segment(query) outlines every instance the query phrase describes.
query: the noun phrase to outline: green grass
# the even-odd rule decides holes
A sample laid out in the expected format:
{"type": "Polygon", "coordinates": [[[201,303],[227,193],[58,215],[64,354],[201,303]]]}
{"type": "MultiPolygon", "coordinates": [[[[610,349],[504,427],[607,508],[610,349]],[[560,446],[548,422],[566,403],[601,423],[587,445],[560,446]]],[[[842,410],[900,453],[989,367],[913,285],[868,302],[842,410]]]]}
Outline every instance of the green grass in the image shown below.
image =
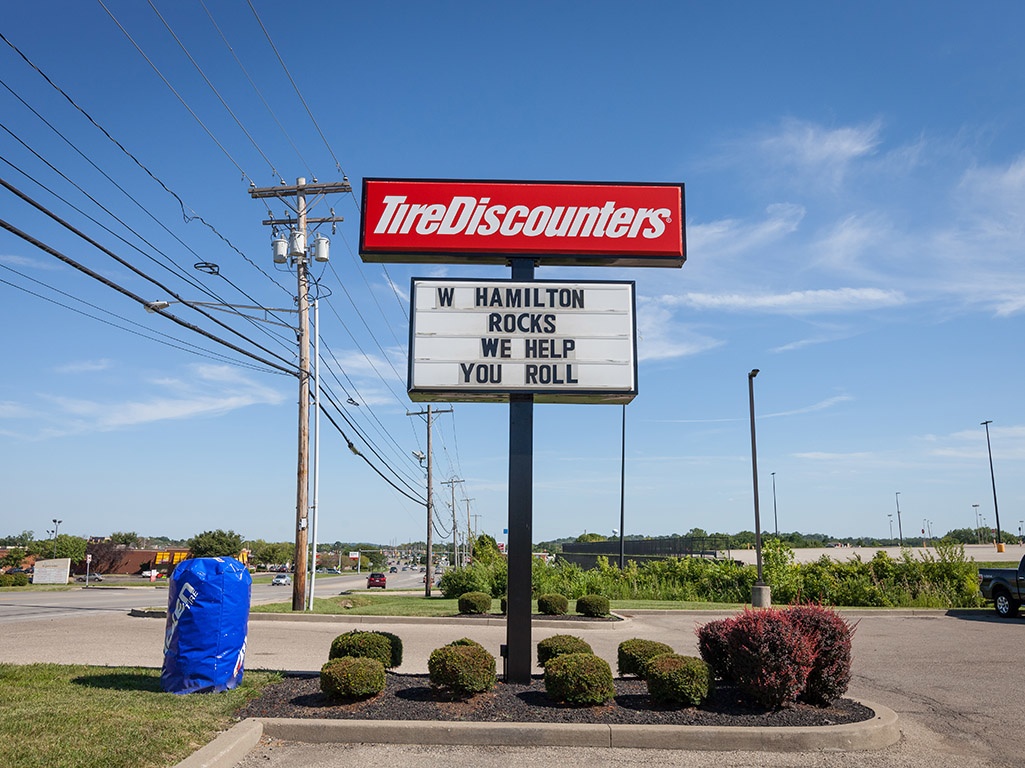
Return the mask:
{"type": "Polygon", "coordinates": [[[160,670],[130,667],[100,667],[39,664],[22,666],[0,663],[0,765],[24,768],[162,768],[179,762],[233,723],[233,712],[258,695],[265,686],[281,679],[278,673],[247,671],[239,688],[225,693],[177,695],[160,692],[160,670]]]}
{"type": "Polygon", "coordinates": [[[1018,565],[1018,561],[976,561],[975,564],[978,568],[992,568],[1017,569],[1018,565]]]}
{"type": "Polygon", "coordinates": [[[72,589],[73,585],[37,585],[29,584],[29,585],[18,587],[13,586],[9,587],[0,587],[0,592],[53,591],[67,591],[72,589]]]}

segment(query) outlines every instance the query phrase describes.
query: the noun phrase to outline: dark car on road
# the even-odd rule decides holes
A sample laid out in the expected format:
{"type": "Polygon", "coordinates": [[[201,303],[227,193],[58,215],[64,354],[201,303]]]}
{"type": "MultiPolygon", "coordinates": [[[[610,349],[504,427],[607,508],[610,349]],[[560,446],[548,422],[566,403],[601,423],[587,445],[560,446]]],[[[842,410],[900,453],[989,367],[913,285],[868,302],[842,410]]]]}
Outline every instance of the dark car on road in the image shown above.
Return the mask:
{"type": "Polygon", "coordinates": [[[369,574],[367,581],[367,589],[375,587],[386,588],[386,577],[384,573],[374,572],[369,574]]]}

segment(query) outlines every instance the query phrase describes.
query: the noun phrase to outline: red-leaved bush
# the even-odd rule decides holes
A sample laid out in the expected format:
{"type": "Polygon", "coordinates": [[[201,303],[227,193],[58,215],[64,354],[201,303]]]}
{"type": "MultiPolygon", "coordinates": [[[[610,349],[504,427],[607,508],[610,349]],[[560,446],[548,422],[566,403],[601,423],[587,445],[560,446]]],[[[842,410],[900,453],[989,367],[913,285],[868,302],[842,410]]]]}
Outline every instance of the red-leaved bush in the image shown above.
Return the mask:
{"type": "Polygon", "coordinates": [[[830,701],[838,698],[846,692],[851,678],[851,641],[855,628],[833,610],[818,604],[803,604],[790,607],[784,612],[789,619],[807,639],[814,653],[814,660],[804,690],[800,695],[802,701],[825,706],[830,701]]]}
{"type": "Polygon", "coordinates": [[[697,628],[698,645],[700,656],[711,668],[715,677],[724,681],[729,681],[731,677],[728,640],[734,621],[731,617],[709,622],[697,628]]]}
{"type": "Polygon", "coordinates": [[[804,690],[814,663],[815,654],[811,643],[785,612],[773,609],[746,610],[734,619],[728,635],[729,670],[733,681],[742,692],[767,708],[776,709],[793,704],[804,690]]]}

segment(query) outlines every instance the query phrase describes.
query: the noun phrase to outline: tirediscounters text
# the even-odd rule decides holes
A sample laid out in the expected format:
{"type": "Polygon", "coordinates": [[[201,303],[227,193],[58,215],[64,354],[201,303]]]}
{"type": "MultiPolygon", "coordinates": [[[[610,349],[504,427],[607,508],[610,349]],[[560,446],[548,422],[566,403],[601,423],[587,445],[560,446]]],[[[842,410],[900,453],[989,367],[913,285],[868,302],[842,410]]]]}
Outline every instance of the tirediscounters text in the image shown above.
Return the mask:
{"type": "Polygon", "coordinates": [[[633,282],[525,282],[461,280],[414,280],[412,293],[413,317],[409,389],[412,398],[422,400],[506,400],[512,393],[535,393],[539,402],[628,402],[636,392],[636,341],[633,282]]]}

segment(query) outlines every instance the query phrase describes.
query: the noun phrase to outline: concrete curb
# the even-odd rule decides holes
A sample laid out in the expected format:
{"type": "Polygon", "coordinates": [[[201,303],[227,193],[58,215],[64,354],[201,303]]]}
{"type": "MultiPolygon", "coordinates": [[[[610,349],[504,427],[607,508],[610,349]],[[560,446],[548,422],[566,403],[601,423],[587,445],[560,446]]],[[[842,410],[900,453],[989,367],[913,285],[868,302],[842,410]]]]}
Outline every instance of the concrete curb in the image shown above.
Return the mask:
{"type": "Polygon", "coordinates": [[[251,718],[242,721],[219,735],[212,741],[179,763],[173,768],[231,768],[241,761],[257,744],[263,734],[263,726],[261,722],[251,718]]]}
{"type": "Polygon", "coordinates": [[[801,751],[857,751],[881,749],[900,741],[896,713],[885,706],[861,701],[876,713],[872,719],[854,724],[812,727],[746,727],[517,723],[487,723],[456,721],[410,721],[255,718],[262,726],[263,735],[279,740],[309,743],[367,743],[508,746],[549,746],[675,749],[679,750],[796,752],[801,751]]]}

